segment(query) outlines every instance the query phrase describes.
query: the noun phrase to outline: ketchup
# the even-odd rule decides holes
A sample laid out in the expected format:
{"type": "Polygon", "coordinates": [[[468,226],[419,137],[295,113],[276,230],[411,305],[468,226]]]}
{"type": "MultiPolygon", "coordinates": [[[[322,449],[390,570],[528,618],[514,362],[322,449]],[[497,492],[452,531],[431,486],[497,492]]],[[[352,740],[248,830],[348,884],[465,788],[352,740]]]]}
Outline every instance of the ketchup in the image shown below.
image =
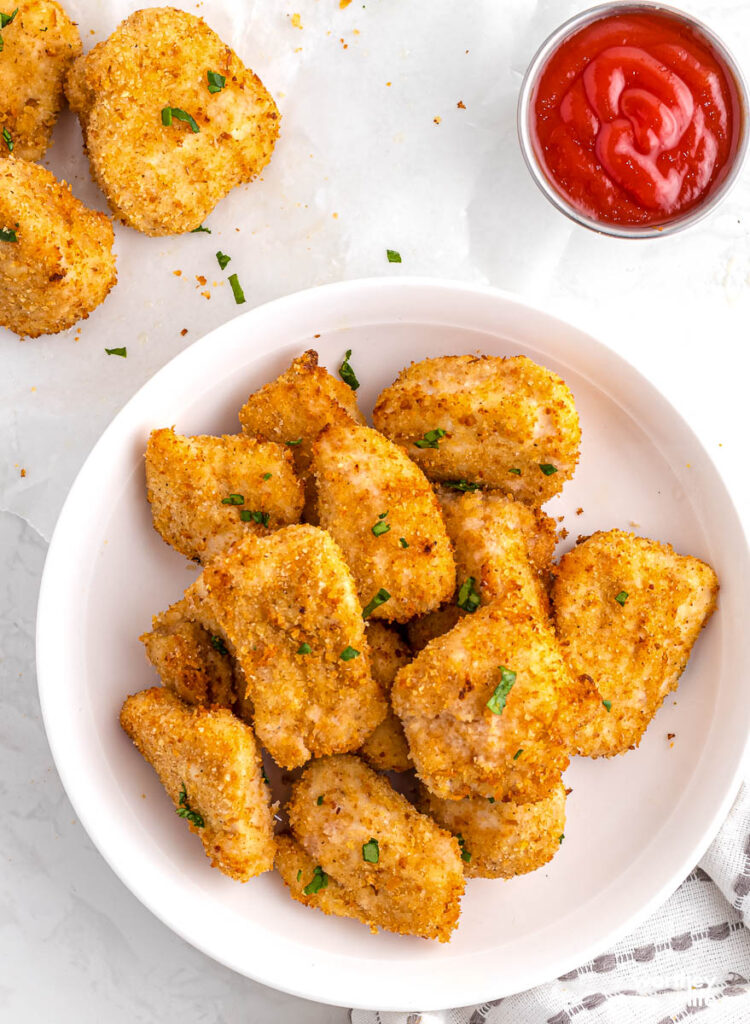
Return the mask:
{"type": "Polygon", "coordinates": [[[544,65],[533,91],[530,114],[532,144],[543,171],[555,189],[577,210],[594,220],[625,225],[654,225],[669,221],[697,206],[717,188],[729,170],[739,145],[742,120],[739,88],[729,67],[708,40],[678,18],[659,11],[604,15],[562,42],[544,65]]]}

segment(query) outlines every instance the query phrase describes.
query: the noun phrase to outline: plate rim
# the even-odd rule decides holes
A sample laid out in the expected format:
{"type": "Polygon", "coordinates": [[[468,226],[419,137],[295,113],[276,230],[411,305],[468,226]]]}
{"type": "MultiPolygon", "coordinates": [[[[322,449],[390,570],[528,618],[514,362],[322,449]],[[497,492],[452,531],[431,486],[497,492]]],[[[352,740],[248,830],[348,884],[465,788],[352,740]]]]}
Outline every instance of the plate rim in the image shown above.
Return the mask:
{"type": "MultiPolygon", "coordinates": [[[[307,970],[307,985],[289,983],[289,970],[254,971],[238,957],[220,955],[200,935],[192,934],[122,869],[84,801],[79,796],[73,771],[69,769],[53,719],[52,680],[55,667],[44,644],[56,603],[54,590],[61,587],[55,566],[62,556],[64,537],[78,492],[83,489],[96,457],[152,389],[157,389],[178,363],[188,363],[195,353],[221,341],[222,335],[234,335],[240,324],[246,327],[245,337],[252,336],[253,321],[260,322],[281,308],[314,301],[313,297],[334,297],[327,316],[332,321],[335,299],[375,291],[403,294],[405,303],[413,290],[464,293],[464,297],[483,296],[568,327],[596,355],[614,359],[627,366],[638,386],[656,395],[666,405],[713,470],[724,489],[725,498],[742,536],[748,541],[744,520],[735,502],[733,488],[725,480],[721,470],[680,411],[630,360],[569,320],[555,315],[544,306],[492,286],[440,278],[411,276],[398,278],[374,277],[348,280],[321,285],[284,295],[239,314],[190,344],[147,379],[117,412],[88,453],[65,498],[51,538],[40,583],[36,623],[37,685],[45,730],[57,772],[80,821],[92,842],[117,877],[153,915],[190,945],[239,974],[297,997],[339,1006],[392,1011],[435,1010],[445,1008],[445,1001],[431,1002],[429,996],[411,1004],[388,997],[386,985],[376,1002],[352,999],[352,982],[343,983],[341,996],[310,980],[311,972],[307,970]]],[[[553,972],[530,965],[520,984],[501,985],[490,980],[479,990],[455,1000],[453,1006],[496,999],[545,983],[587,961],[631,931],[668,898],[702,856],[718,830],[739,789],[750,745],[750,733],[746,728],[743,745],[731,777],[707,824],[703,826],[700,841],[692,844],[653,895],[604,935],[557,959],[553,972]]],[[[258,356],[271,353],[272,348],[260,348],[258,356]]],[[[586,371],[579,367],[576,371],[587,377],[586,371]]]]}

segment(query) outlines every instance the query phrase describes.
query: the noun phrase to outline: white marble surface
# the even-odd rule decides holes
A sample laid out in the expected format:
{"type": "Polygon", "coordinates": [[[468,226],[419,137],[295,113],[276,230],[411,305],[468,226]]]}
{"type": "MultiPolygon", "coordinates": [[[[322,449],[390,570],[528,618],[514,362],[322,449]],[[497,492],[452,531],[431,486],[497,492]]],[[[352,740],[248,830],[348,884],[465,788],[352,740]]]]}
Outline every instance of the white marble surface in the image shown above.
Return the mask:
{"type": "MultiPolygon", "coordinates": [[[[718,463],[744,512],[749,508],[746,414],[750,304],[750,172],[713,218],[684,235],[636,244],[604,239],[571,226],[546,203],[526,176],[515,142],[513,97],[526,62],[542,37],[564,17],[586,5],[568,0],[410,0],[356,0],[343,11],[335,0],[204,2],[196,7],[264,78],[284,113],[283,138],[263,181],[233,194],[210,219],[215,234],[150,240],[118,227],[119,285],[79,332],[23,343],[0,331],[3,373],[0,385],[0,602],[2,861],[0,876],[0,1020],[25,1022],[220,1022],[345,1021],[347,1012],[283,996],[231,973],[188,946],[154,919],[112,874],[77,823],[56,775],[42,729],[35,687],[33,642],[35,603],[46,545],[67,489],[99,432],[138,386],[185,345],[239,312],[215,270],[214,250],[230,250],[250,306],[308,285],[357,276],[415,273],[472,280],[501,286],[585,327],[630,359],[660,387],[690,422],[718,463]],[[128,360],[103,355],[114,338],[128,340],[128,360]],[[194,286],[197,273],[210,277],[210,302],[194,286]],[[402,266],[386,263],[385,247],[401,250],[402,266]],[[289,15],[299,12],[303,28],[295,29],[289,15]]],[[[693,0],[683,6],[704,18],[731,43],[741,64],[750,69],[750,11],[745,0],[693,0]]],[[[87,174],[76,123],[66,114],[58,128],[48,162],[87,202],[103,206],[87,174]]],[[[87,42],[103,38],[132,3],[82,0],[69,5],[87,42]]]]}

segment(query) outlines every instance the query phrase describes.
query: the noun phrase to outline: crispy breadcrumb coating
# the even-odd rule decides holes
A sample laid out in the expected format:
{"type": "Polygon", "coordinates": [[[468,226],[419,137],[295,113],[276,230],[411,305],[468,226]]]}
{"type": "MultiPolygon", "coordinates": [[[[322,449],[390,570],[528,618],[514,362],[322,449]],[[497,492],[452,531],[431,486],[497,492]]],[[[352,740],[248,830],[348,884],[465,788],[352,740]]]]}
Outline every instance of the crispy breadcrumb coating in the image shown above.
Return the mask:
{"type": "Polygon", "coordinates": [[[666,695],[676,688],[697,637],[715,609],[719,587],[718,579],[711,567],[695,558],[676,554],[671,546],[618,530],[597,532],[562,557],[552,591],[554,621],[563,654],[573,674],[592,678],[604,700],[597,705],[594,718],[576,732],[574,751],[587,756],[613,756],[637,745],[666,695]]]}
{"type": "Polygon", "coordinates": [[[279,765],[288,769],[303,765],[310,757],[356,749],[386,716],[387,706],[379,685],[372,679],[363,620],[353,580],[336,543],[325,531],[309,525],[289,526],[263,538],[250,535],[213,560],[185,594],[191,618],[221,637],[243,671],[254,710],[254,727],[260,741],[279,765]]]}
{"type": "Polygon", "coordinates": [[[63,101],[63,84],[69,68],[83,50],[77,27],[69,18],[60,4],[50,0],[12,0],[5,14],[12,15],[14,8],[17,12],[2,30],[2,49],[0,59],[0,85],[4,94],[0,113],[0,129],[4,133],[0,145],[0,156],[11,154],[20,160],[41,161],[50,143],[50,137],[63,101]]]}
{"type": "Polygon", "coordinates": [[[90,210],[74,197],[68,185],[57,180],[46,168],[12,157],[0,161],[0,228],[17,239],[0,240],[0,324],[23,336],[31,337],[63,331],[82,319],[100,304],[116,281],[115,257],[112,251],[114,236],[111,222],[106,215],[90,210]]]}
{"type": "Polygon", "coordinates": [[[402,622],[436,608],[454,593],[455,569],[450,545],[436,497],[424,475],[401,448],[368,427],[347,424],[327,426],[313,446],[313,465],[318,495],[318,520],[338,542],[354,575],[363,609],[383,588],[390,597],[370,613],[373,618],[402,622]]]}
{"type": "Polygon", "coordinates": [[[270,790],[263,781],[260,754],[251,729],[225,709],[210,710],[188,706],[167,688],[152,688],[126,698],[120,716],[121,725],[144,757],[154,768],[178,811],[184,811],[191,831],[200,837],[212,865],[234,879],[245,881],[272,868],[274,856],[273,821],[270,790]]]}
{"type": "Polygon", "coordinates": [[[275,866],[289,890],[292,898],[306,906],[320,910],[325,914],[356,919],[369,924],[367,917],[355,899],[353,892],[328,875],[324,877],[320,875],[321,869],[304,849],[292,836],[284,834],[276,838],[276,849],[275,866]],[[312,884],[315,891],[304,892],[312,884]],[[314,881],[319,875],[321,879],[321,884],[314,881]]]}
{"type": "Polygon", "coordinates": [[[571,678],[551,631],[522,601],[505,598],[466,616],[448,633],[430,642],[409,665],[398,672],[391,692],[392,708],[401,719],[418,776],[436,796],[450,800],[475,795],[525,803],[546,798],[568,763],[568,731],[587,690],[571,678]],[[494,696],[497,714],[487,704],[494,696]],[[496,697],[505,689],[504,702],[496,697]],[[524,756],[514,758],[520,748],[524,756]]]}
{"type": "Polygon", "coordinates": [[[280,527],[299,522],[304,502],[304,487],[295,475],[291,454],[281,446],[242,435],[183,437],[170,428],[151,431],[146,450],[146,478],[155,529],[167,543],[189,558],[205,563],[248,533],[263,535],[280,527]]]}
{"type": "MultiPolygon", "coordinates": [[[[287,813],[293,834],[312,862],[344,890],[346,916],[351,916],[349,898],[359,909],[358,917],[374,929],[378,927],[395,932],[448,941],[458,921],[464,879],[457,841],[393,790],[389,783],[353,756],[338,756],[311,762],[294,786],[287,813]]],[[[334,891],[335,902],[324,899],[322,909],[329,913],[340,913],[339,890],[334,891]]],[[[299,899],[300,893],[290,884],[291,895],[299,899]]],[[[318,905],[313,893],[307,905],[318,905]]]]}
{"type": "Polygon", "coordinates": [[[255,178],[269,162],[278,133],[279,115],[276,105],[260,80],[200,17],[169,7],[136,10],[109,37],[75,62],[67,78],[66,92],[71,108],[79,114],[92,174],[116,216],[131,227],[150,235],[166,235],[193,231],[232,188],[255,178]],[[163,124],[163,109],[178,110],[192,118],[197,132],[189,122],[173,116],[170,124],[163,124]],[[216,92],[209,91],[208,71],[224,76],[225,84],[216,92]]]}
{"type": "Polygon", "coordinates": [[[431,480],[447,481],[466,480],[495,487],[530,505],[540,506],[560,491],[565,481],[572,477],[579,456],[580,430],[572,393],[558,375],[522,356],[507,358],[483,356],[444,356],[411,364],[378,398],[372,415],[376,428],[406,449],[431,480]],[[430,431],[445,430],[445,436],[432,438],[430,431]]]}
{"type": "MultiPolygon", "coordinates": [[[[372,676],[381,687],[387,697],[390,693],[397,671],[411,660],[412,655],[407,644],[396,629],[377,621],[368,622],[366,633],[370,650],[372,676]]],[[[412,766],[406,739],[400,721],[390,709],[387,716],[367,739],[358,753],[374,768],[381,771],[407,772],[412,766]]]]}
{"type": "Polygon", "coordinates": [[[292,454],[297,472],[304,481],[307,494],[305,509],[305,521],[316,522],[316,499],[311,471],[312,447],[320,432],[329,424],[348,426],[354,422],[364,424],[364,419],[357,406],[355,392],[346,384],[332,376],[326,369],[318,365],[318,353],[309,349],[294,360],[286,372],[251,395],[240,411],[239,416],[243,430],[250,435],[287,445],[292,454]]]}
{"type": "Polygon", "coordinates": [[[467,877],[508,878],[533,871],[549,862],[559,850],[564,833],[566,792],[564,784],[560,780],[546,798],[535,803],[491,802],[482,796],[460,800],[441,800],[421,786],[418,808],[458,837],[461,846],[464,871],[467,877]]]}

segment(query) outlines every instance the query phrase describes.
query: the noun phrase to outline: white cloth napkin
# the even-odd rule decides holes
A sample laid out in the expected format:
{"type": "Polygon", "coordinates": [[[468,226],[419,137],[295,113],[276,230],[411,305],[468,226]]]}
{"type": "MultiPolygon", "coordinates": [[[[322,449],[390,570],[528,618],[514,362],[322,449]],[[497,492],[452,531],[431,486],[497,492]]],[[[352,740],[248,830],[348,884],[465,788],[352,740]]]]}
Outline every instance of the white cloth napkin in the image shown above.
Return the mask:
{"type": "Polygon", "coordinates": [[[534,989],[484,1004],[429,1013],[381,1013],[351,1010],[351,1024],[574,1024],[679,1024],[695,1017],[703,1024],[748,1024],[750,1020],[750,842],[750,781],[743,786],[729,815],[706,854],[669,900],[637,930],[602,955],[559,978],[534,989]]]}

